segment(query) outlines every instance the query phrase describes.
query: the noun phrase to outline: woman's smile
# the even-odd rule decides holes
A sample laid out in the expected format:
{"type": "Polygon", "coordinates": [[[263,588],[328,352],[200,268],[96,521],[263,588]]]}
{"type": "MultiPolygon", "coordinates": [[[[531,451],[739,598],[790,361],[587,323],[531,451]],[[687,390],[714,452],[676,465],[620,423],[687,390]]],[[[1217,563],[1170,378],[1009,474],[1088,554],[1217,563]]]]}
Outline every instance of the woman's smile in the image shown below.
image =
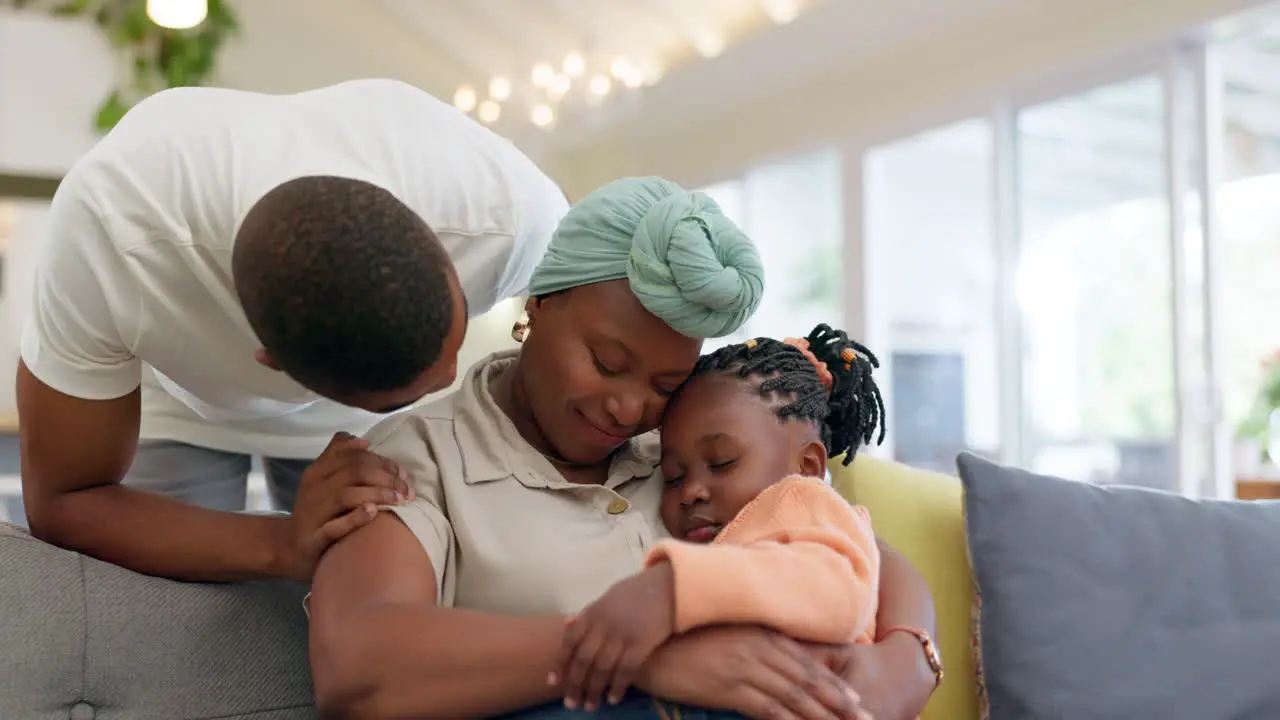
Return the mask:
{"type": "Polygon", "coordinates": [[[592,444],[602,445],[608,447],[615,447],[629,440],[634,435],[630,433],[624,433],[615,429],[607,430],[580,410],[575,410],[576,414],[582,421],[588,431],[588,437],[592,440],[592,444]]]}

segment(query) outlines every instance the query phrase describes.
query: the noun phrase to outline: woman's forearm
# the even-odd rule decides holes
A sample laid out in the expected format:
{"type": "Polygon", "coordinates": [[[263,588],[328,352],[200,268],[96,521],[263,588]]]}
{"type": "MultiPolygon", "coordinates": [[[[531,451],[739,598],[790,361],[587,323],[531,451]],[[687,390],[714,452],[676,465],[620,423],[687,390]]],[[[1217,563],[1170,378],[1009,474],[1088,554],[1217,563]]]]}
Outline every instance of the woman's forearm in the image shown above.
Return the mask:
{"type": "MultiPolygon", "coordinates": [[[[936,678],[918,638],[906,633],[892,633],[877,643],[885,661],[881,667],[882,682],[893,692],[877,693],[868,699],[876,706],[867,708],[880,720],[917,718],[927,704],[936,686],[936,678]]],[[[936,617],[932,594],[925,580],[908,559],[882,540],[877,539],[881,554],[881,580],[877,628],[884,629],[899,626],[922,629],[936,639],[936,617]]]]}
{"type": "Polygon", "coordinates": [[[376,718],[486,717],[551,701],[559,695],[546,682],[559,650],[565,623],[564,618],[530,618],[499,616],[421,604],[377,605],[347,619],[345,630],[325,638],[313,632],[312,660],[318,703],[325,717],[376,718]]]}
{"type": "Polygon", "coordinates": [[[877,542],[881,555],[880,599],[877,620],[877,627],[907,626],[924,630],[932,636],[936,634],[936,621],[934,601],[930,589],[923,577],[906,557],[878,537],[877,542]]]}

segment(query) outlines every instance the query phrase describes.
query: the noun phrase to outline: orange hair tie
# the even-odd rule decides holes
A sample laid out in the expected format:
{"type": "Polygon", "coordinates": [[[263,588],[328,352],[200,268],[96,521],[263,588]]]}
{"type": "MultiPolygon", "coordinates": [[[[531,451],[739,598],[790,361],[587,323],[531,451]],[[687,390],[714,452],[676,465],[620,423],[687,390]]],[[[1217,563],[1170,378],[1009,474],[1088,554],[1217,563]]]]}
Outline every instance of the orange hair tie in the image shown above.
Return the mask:
{"type": "Polygon", "coordinates": [[[797,338],[784,338],[782,342],[792,346],[799,350],[813,365],[818,375],[819,380],[826,389],[829,396],[834,384],[834,378],[826,363],[818,359],[814,353],[810,350],[809,342],[805,339],[797,338]]]}

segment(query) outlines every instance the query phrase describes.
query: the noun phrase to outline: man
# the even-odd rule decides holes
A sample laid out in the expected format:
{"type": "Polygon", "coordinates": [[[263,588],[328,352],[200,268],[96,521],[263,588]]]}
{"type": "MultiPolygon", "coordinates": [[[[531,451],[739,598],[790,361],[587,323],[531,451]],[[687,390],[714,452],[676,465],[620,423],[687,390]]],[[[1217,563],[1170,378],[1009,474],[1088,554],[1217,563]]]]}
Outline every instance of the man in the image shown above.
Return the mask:
{"type": "Polygon", "coordinates": [[[329,544],[372,519],[375,505],[403,500],[411,492],[400,469],[372,454],[358,438],[378,417],[451,385],[468,319],[522,292],[568,202],[558,188],[510,143],[414,87],[392,81],[363,79],[286,97],[216,89],[171,89],[145,100],[69,172],[54,198],[37,271],[32,315],[25,329],[17,382],[24,500],[31,529],[38,537],[137,571],[186,580],[286,577],[309,582],[317,557],[329,544]],[[250,455],[262,455],[274,498],[291,516],[242,514],[250,455]]]}

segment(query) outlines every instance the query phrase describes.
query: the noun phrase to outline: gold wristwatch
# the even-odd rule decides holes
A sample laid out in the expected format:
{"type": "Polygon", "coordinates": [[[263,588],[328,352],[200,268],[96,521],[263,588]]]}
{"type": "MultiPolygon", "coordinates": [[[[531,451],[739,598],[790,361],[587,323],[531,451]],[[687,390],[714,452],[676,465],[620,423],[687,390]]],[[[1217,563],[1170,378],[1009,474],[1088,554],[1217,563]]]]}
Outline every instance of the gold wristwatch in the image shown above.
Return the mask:
{"type": "Polygon", "coordinates": [[[901,632],[909,634],[916,638],[921,643],[927,662],[935,677],[935,688],[940,684],[944,676],[944,670],[940,655],[932,638],[926,630],[907,626],[894,626],[883,630],[880,634],[881,638],[895,632],[901,632]]]}

